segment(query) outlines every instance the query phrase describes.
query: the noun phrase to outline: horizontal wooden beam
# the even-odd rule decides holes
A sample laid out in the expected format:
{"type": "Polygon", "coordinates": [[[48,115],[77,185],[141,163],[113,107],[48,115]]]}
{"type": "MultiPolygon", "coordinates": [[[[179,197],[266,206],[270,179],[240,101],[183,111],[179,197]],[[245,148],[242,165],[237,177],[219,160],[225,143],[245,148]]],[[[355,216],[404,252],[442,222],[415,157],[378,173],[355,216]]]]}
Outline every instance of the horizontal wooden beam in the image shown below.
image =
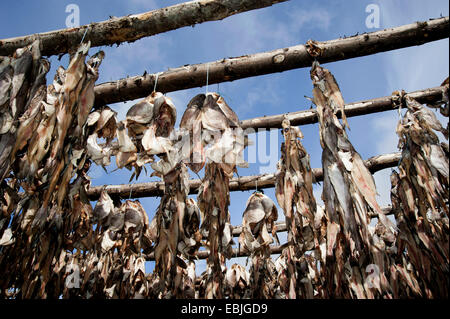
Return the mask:
{"type": "MultiPolygon", "coordinates": [[[[281,128],[281,124],[285,116],[290,120],[291,125],[300,125],[313,124],[318,122],[317,111],[314,109],[307,110],[269,116],[265,116],[241,121],[241,126],[245,129],[262,129],[281,128]]],[[[399,104],[393,102],[393,96],[387,96],[378,98],[351,103],[345,105],[345,113],[347,117],[351,117],[398,109],[399,104]]],[[[439,87],[429,88],[412,92],[407,94],[422,104],[433,103],[441,101],[443,96],[442,94],[446,89],[448,92],[448,87],[440,86],[439,87]]],[[[336,116],[341,117],[341,113],[339,110],[336,116]]]]}
{"type": "MultiPolygon", "coordinates": [[[[317,111],[313,109],[306,110],[253,118],[241,121],[241,127],[248,130],[267,129],[282,128],[281,124],[285,116],[290,120],[291,125],[304,125],[318,123],[317,111]]],[[[378,98],[362,101],[350,103],[345,105],[345,113],[347,117],[352,117],[399,109],[399,101],[394,101],[399,96],[387,96],[378,98]]],[[[449,90],[449,86],[438,86],[440,87],[429,88],[405,94],[424,104],[431,104],[443,102],[443,93],[449,90]]],[[[110,145],[114,151],[118,149],[117,141],[113,141],[110,145]]],[[[342,117],[339,109],[336,116],[342,117]]],[[[252,132],[247,131],[247,135],[252,132]]],[[[104,144],[99,145],[104,147],[104,144]]]]}
{"type": "Polygon", "coordinates": [[[24,36],[0,40],[0,55],[11,55],[16,49],[29,45],[36,39],[41,39],[41,55],[48,56],[68,52],[76,47],[83,39],[91,41],[91,47],[118,44],[124,42],[132,42],[141,38],[163,33],[168,31],[209,21],[221,20],[227,17],[240,13],[273,5],[287,0],[204,0],[200,1],[191,1],[143,13],[125,16],[119,18],[115,17],[108,20],[75,28],[64,29],[24,36]]]}
{"type": "MultiPolygon", "coordinates": [[[[314,59],[308,52],[309,44],[283,48],[272,51],[219,60],[206,63],[183,66],[159,73],[157,87],[158,91],[165,93],[185,89],[204,86],[206,82],[206,75],[209,68],[209,84],[233,81],[239,79],[311,66],[314,59]]],[[[415,23],[364,34],[322,42],[317,42],[315,46],[321,54],[315,58],[322,64],[329,62],[338,61],[408,47],[442,39],[449,37],[449,16],[437,19],[415,23]]],[[[116,81],[99,84],[95,88],[95,106],[99,107],[107,104],[137,99],[147,96],[153,89],[157,74],[145,74],[147,75],[129,77],[116,81]]]]}
{"type": "MultiPolygon", "coordinates": [[[[241,249],[235,248],[232,249],[232,258],[242,257],[246,257],[250,254],[242,247],[239,248],[241,249]]],[[[202,250],[197,252],[196,258],[200,260],[207,259],[209,256],[209,251],[207,250],[202,250]]],[[[270,246],[271,254],[280,254],[282,251],[284,247],[283,245],[275,245],[277,246],[270,246]]],[[[153,261],[155,260],[154,255],[154,251],[146,256],[146,261],[153,261]]]]}
{"type": "MultiPolygon", "coordinates": [[[[239,247],[242,249],[233,248],[232,258],[239,257],[246,257],[250,255],[243,247],[239,247]]],[[[275,222],[276,229],[278,233],[287,231],[287,227],[285,221],[275,222]]],[[[274,245],[270,247],[271,251],[271,254],[280,254],[285,246],[282,245],[274,245]]],[[[196,257],[199,259],[207,259],[209,255],[209,250],[202,250],[197,253],[196,257]]],[[[239,237],[242,231],[242,226],[234,226],[232,232],[233,237],[239,237]]],[[[385,215],[392,215],[393,213],[391,207],[383,207],[382,209],[385,215]]],[[[153,252],[147,256],[146,261],[155,261],[153,252]]],[[[370,213],[370,218],[376,218],[378,215],[375,213],[370,213]]]]}
{"type": "MultiPolygon", "coordinates": [[[[287,231],[287,227],[285,221],[277,221],[279,222],[275,222],[276,230],[278,232],[283,232],[287,231]]],[[[239,237],[242,231],[242,227],[241,225],[239,226],[233,226],[232,229],[232,233],[233,237],[239,237]]],[[[393,212],[390,206],[386,207],[383,207],[382,209],[385,215],[389,215],[393,214],[393,212]]],[[[369,212],[370,219],[371,218],[377,218],[378,214],[374,212],[369,212]]]]}
{"type": "MultiPolygon", "coordinates": [[[[105,189],[111,197],[116,197],[125,199],[134,198],[162,196],[164,193],[164,182],[148,182],[146,183],[111,185],[94,186],[87,189],[87,193],[90,200],[97,200],[102,190],[105,189]]],[[[254,190],[257,185],[258,189],[271,188],[275,186],[275,174],[261,174],[263,175],[245,176],[231,179],[229,185],[229,191],[241,191],[254,190]]],[[[365,161],[366,167],[373,173],[382,169],[397,166],[402,154],[398,152],[396,153],[385,154],[372,157],[365,161]]],[[[190,194],[197,194],[202,180],[196,179],[189,180],[190,194]]],[[[323,173],[321,168],[315,168],[311,170],[318,182],[323,180],[323,173]]]]}

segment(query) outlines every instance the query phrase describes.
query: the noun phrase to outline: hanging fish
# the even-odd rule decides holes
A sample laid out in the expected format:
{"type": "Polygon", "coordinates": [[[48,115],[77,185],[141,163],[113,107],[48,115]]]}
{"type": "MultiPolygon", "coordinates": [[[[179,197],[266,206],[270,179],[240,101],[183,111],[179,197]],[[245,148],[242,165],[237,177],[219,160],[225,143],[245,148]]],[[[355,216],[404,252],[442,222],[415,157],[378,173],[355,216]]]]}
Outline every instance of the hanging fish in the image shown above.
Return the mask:
{"type": "Polygon", "coordinates": [[[160,277],[160,283],[158,290],[163,297],[172,296],[182,297],[184,293],[190,293],[182,286],[187,280],[187,273],[180,271],[180,256],[191,260],[195,255],[200,246],[201,236],[199,231],[200,221],[200,213],[198,207],[193,199],[188,198],[189,190],[189,175],[186,167],[183,163],[179,163],[173,170],[162,176],[165,184],[164,194],[154,220],[156,231],[155,248],[155,273],[160,277]]]}
{"type": "MultiPolygon", "coordinates": [[[[393,234],[397,234],[397,228],[385,215],[376,200],[376,189],[374,180],[361,158],[348,139],[345,129],[348,125],[344,113],[344,100],[334,77],[328,70],[323,68],[315,61],[311,69],[311,78],[314,85],[313,94],[319,120],[320,143],[323,149],[322,157],[323,175],[324,176],[322,197],[325,204],[325,209],[327,216],[327,241],[326,258],[327,286],[324,292],[330,297],[335,295],[350,296],[349,284],[360,275],[362,281],[366,276],[356,273],[346,276],[347,265],[354,263],[360,263],[361,269],[368,265],[360,261],[371,259],[375,264],[374,245],[368,226],[370,221],[369,212],[375,212],[387,231],[393,234]],[[345,125],[340,123],[336,115],[339,110],[345,125]],[[328,268],[329,261],[333,266],[328,268]]],[[[365,290],[364,294],[358,294],[359,298],[365,297],[373,292],[365,290]]],[[[381,275],[384,276],[384,270],[383,265],[377,265],[381,270],[381,275]]]]}
{"type": "MultiPolygon", "coordinates": [[[[189,154],[190,158],[188,165],[194,172],[198,173],[203,167],[206,160],[204,147],[208,144],[207,140],[213,132],[223,132],[229,129],[235,129],[240,128],[240,123],[237,116],[231,108],[226,103],[222,97],[216,93],[207,93],[206,95],[200,94],[191,99],[183,116],[180,123],[180,128],[189,132],[192,143],[192,147],[189,154]]],[[[229,141],[226,145],[230,145],[229,141]]]]}
{"type": "Polygon", "coordinates": [[[229,289],[228,296],[231,299],[245,299],[250,297],[249,293],[250,275],[248,271],[241,265],[237,264],[233,264],[227,271],[225,277],[226,283],[226,287],[229,289]]]}
{"type": "Polygon", "coordinates": [[[394,293],[400,295],[399,286],[410,287],[412,295],[432,298],[448,296],[448,268],[442,268],[442,264],[448,264],[449,258],[449,252],[448,219],[449,215],[448,202],[449,174],[448,156],[434,131],[443,132],[442,126],[431,111],[407,95],[405,98],[407,110],[403,117],[399,121],[397,128],[397,133],[399,137],[399,147],[403,153],[399,164],[398,171],[393,171],[391,175],[391,196],[392,206],[401,234],[398,239],[396,260],[404,258],[403,264],[391,267],[392,280],[397,288],[394,293]],[[408,262],[416,269],[417,276],[407,269],[408,262]],[[434,280],[430,277],[433,272],[434,280]]]}
{"type": "Polygon", "coordinates": [[[238,164],[242,164],[240,153],[246,146],[239,120],[233,111],[217,93],[210,93],[195,96],[189,103],[180,123],[180,128],[189,134],[189,151],[184,153],[189,168],[197,173],[205,166],[205,175],[199,191],[198,200],[198,205],[203,216],[201,229],[202,233],[208,237],[208,246],[210,253],[207,262],[207,268],[204,280],[204,297],[209,299],[214,298],[222,298],[224,291],[224,274],[226,270],[225,259],[230,257],[232,239],[230,229],[228,225],[230,220],[228,208],[229,202],[229,180],[233,175],[238,164]],[[211,151],[206,150],[207,146],[211,147],[211,151]],[[240,139],[235,135],[242,135],[240,139]]]}
{"type": "Polygon", "coordinates": [[[253,298],[269,298],[274,291],[272,285],[266,282],[273,282],[275,285],[275,275],[274,271],[275,267],[270,257],[270,245],[273,241],[269,232],[271,232],[272,236],[276,237],[276,227],[274,223],[278,218],[278,211],[273,201],[261,192],[256,191],[250,197],[247,202],[246,208],[243,214],[242,231],[239,240],[240,245],[249,252],[252,263],[250,270],[250,287],[253,298]]]}

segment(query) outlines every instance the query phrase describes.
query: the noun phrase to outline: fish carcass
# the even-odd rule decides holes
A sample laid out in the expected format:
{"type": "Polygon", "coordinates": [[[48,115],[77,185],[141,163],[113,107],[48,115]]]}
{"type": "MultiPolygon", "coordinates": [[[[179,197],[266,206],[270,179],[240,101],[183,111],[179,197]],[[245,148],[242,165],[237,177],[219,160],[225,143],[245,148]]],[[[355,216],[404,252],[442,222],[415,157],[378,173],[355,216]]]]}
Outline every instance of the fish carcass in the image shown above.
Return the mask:
{"type": "Polygon", "coordinates": [[[271,258],[270,244],[274,241],[269,233],[278,240],[276,236],[276,227],[274,223],[278,218],[278,212],[274,203],[269,197],[256,190],[250,197],[247,202],[246,208],[243,214],[242,231],[239,240],[241,246],[250,253],[251,262],[250,275],[250,282],[251,298],[264,299],[273,298],[276,286],[276,276],[275,265],[271,258]]]}
{"type": "Polygon", "coordinates": [[[205,165],[205,175],[199,191],[198,204],[203,217],[201,228],[202,232],[208,239],[207,243],[210,252],[207,262],[205,286],[205,298],[223,298],[223,281],[225,268],[225,258],[230,255],[232,239],[229,222],[229,180],[236,170],[236,165],[245,166],[242,153],[245,146],[244,135],[237,116],[221,96],[216,93],[209,93],[196,95],[189,103],[180,123],[180,128],[183,134],[188,136],[189,146],[188,150],[183,152],[183,156],[192,170],[197,174],[205,165]]]}
{"type": "Polygon", "coordinates": [[[163,176],[164,183],[165,187],[163,196],[153,221],[156,233],[155,246],[154,250],[155,256],[155,272],[158,276],[159,284],[157,295],[161,298],[186,298],[185,293],[189,293],[191,298],[191,289],[186,289],[192,286],[195,280],[195,270],[193,279],[188,271],[184,272],[188,265],[181,258],[189,259],[189,264],[194,258],[197,251],[200,246],[201,236],[199,229],[200,223],[200,212],[194,200],[188,197],[189,191],[189,175],[186,167],[183,163],[179,163],[173,170],[163,176]]]}
{"type": "MultiPolygon", "coordinates": [[[[381,223],[386,227],[386,231],[392,234],[397,232],[396,226],[387,218],[377,202],[375,182],[367,167],[348,139],[345,129],[348,125],[344,110],[344,101],[335,78],[328,70],[323,68],[315,61],[311,69],[310,73],[313,84],[313,100],[317,108],[319,123],[320,142],[323,149],[322,158],[323,174],[324,178],[322,198],[325,204],[327,223],[326,272],[326,297],[340,296],[346,298],[354,297],[361,298],[373,298],[376,290],[365,285],[367,274],[363,271],[369,264],[376,264],[376,256],[377,250],[373,244],[373,240],[369,231],[370,212],[376,213],[381,223]],[[337,115],[338,111],[342,117],[344,125],[339,121],[337,115]]],[[[377,265],[380,270],[381,284],[383,288],[389,289],[383,265],[377,265]]]]}
{"type": "Polygon", "coordinates": [[[286,260],[286,268],[287,284],[283,286],[284,294],[291,299],[306,297],[313,298],[312,293],[307,296],[302,296],[301,288],[308,279],[301,281],[300,264],[300,260],[306,251],[314,249],[314,253],[318,262],[322,259],[320,246],[326,246],[326,237],[321,233],[322,223],[322,218],[316,219],[316,202],[314,197],[312,184],[315,180],[310,165],[309,156],[299,139],[303,138],[303,135],[299,128],[290,126],[290,120],[286,117],[282,123],[282,129],[285,140],[281,147],[281,158],[277,165],[276,181],[275,190],[277,200],[285,215],[288,234],[287,241],[288,245],[282,255],[286,260]]]}

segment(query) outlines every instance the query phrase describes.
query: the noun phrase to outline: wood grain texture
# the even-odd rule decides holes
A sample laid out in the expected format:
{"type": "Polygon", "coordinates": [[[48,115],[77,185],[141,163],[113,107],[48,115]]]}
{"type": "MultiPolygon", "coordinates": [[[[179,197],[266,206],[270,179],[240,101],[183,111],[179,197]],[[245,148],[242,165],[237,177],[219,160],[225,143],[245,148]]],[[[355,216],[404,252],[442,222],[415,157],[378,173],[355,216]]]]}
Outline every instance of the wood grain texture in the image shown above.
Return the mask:
{"type": "MultiPolygon", "coordinates": [[[[207,70],[209,65],[209,84],[227,82],[245,78],[306,67],[310,67],[314,59],[308,52],[311,44],[302,44],[286,48],[282,48],[272,51],[218,60],[200,64],[187,65],[161,72],[158,76],[158,91],[165,93],[191,88],[205,86],[207,70]]],[[[364,34],[322,42],[315,42],[315,47],[320,49],[320,55],[315,57],[321,64],[329,62],[344,60],[422,44],[442,39],[449,37],[449,16],[438,19],[415,23],[364,34]]],[[[157,74],[146,74],[141,76],[133,76],[115,81],[102,83],[95,87],[96,100],[94,106],[99,107],[107,104],[121,102],[146,97],[153,89],[157,74]]]]}
{"type": "Polygon", "coordinates": [[[42,33],[0,40],[0,55],[10,55],[17,49],[31,44],[38,37],[41,41],[41,52],[43,56],[47,56],[69,52],[80,43],[87,28],[85,39],[91,41],[91,47],[118,44],[125,42],[133,42],[142,38],[209,21],[221,20],[227,17],[240,13],[273,5],[288,0],[202,0],[200,1],[191,1],[143,13],[125,16],[78,27],[58,30],[42,33]]]}

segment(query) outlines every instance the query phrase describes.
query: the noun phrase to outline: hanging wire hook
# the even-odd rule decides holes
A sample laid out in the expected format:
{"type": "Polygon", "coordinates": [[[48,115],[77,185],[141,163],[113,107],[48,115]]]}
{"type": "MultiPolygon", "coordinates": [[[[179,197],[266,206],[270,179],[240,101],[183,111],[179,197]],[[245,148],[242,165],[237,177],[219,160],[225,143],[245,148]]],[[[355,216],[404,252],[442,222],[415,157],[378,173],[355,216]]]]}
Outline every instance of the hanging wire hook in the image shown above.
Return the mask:
{"type": "Polygon", "coordinates": [[[207,70],[206,85],[206,90],[205,94],[209,93],[208,92],[209,76],[209,69],[210,65],[208,62],[207,66],[207,70]]]}
{"type": "Polygon", "coordinates": [[[130,188],[129,200],[131,200],[132,194],[132,186],[135,184],[132,184],[130,188]]]}
{"type": "Polygon", "coordinates": [[[86,29],[80,42],[80,44],[84,42],[83,41],[89,29],[89,24],[86,29]]]}
{"type": "Polygon", "coordinates": [[[156,92],[156,89],[159,76],[161,73],[162,72],[157,72],[159,73],[156,73],[155,81],[154,85],[153,92],[156,92]]]}

